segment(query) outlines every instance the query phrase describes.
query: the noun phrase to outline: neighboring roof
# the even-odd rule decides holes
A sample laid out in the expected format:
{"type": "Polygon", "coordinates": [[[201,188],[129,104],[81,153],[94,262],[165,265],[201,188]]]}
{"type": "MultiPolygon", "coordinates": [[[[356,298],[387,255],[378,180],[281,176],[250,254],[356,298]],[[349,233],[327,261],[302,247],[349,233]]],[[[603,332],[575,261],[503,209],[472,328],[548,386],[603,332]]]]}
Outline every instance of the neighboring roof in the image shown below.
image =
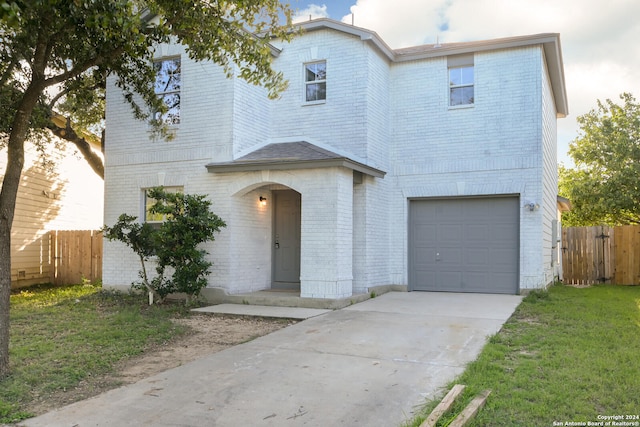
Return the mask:
{"type": "Polygon", "coordinates": [[[557,205],[558,209],[562,212],[566,212],[570,211],[572,207],[571,205],[571,201],[567,198],[558,195],[557,198],[557,205]]]}
{"type": "Polygon", "coordinates": [[[283,170],[334,167],[345,167],[369,175],[380,178],[384,177],[385,172],[358,162],[346,157],[304,141],[299,142],[277,143],[269,144],[231,162],[206,164],[208,172],[234,172],[268,170],[283,170]]]}
{"type": "Polygon", "coordinates": [[[326,29],[331,29],[355,36],[372,44],[392,62],[403,62],[444,56],[536,45],[542,45],[554,95],[556,107],[559,116],[563,117],[568,114],[568,107],[563,62],[560,43],[560,35],[556,33],[547,33],[468,42],[429,44],[399,49],[391,49],[380,37],[376,32],[326,18],[301,22],[296,25],[308,32],[326,29]]]}
{"type": "MultiPolygon", "coordinates": [[[[93,133],[82,130],[77,131],[78,136],[82,138],[89,143],[92,147],[98,151],[102,151],[102,143],[101,138],[93,133]]],[[[61,129],[65,129],[67,125],[67,118],[60,114],[53,112],[51,119],[54,124],[61,129]]]]}

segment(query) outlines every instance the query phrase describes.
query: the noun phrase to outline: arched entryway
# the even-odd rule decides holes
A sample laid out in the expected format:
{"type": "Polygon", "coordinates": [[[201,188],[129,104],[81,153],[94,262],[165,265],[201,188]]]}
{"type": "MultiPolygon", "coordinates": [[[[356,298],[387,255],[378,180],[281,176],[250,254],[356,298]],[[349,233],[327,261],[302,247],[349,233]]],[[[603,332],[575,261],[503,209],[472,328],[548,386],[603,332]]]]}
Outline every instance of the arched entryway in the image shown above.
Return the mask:
{"type": "Polygon", "coordinates": [[[238,288],[261,287],[265,290],[271,277],[271,288],[298,286],[302,298],[346,298],[353,295],[353,261],[354,257],[353,206],[354,181],[362,182],[362,174],[382,178],[385,172],[305,141],[268,144],[232,161],[206,164],[208,172],[218,175],[233,197],[262,202],[261,197],[273,200],[257,210],[253,216],[245,211],[236,219],[237,231],[230,230],[231,245],[238,249],[237,255],[230,261],[232,268],[237,267],[238,277],[243,276],[242,283],[237,278],[238,288]],[[254,233],[264,233],[271,223],[271,250],[266,250],[264,238],[258,246],[252,243],[254,233]],[[278,213],[274,213],[276,198],[298,208],[278,207],[278,213]],[[280,226],[291,229],[294,243],[285,242],[284,237],[290,233],[280,231],[280,226]],[[246,259],[255,258],[255,263],[238,264],[238,258],[246,259]],[[275,196],[279,190],[295,191],[287,195],[275,196]],[[270,274],[265,271],[265,264],[269,265],[270,274]],[[292,198],[296,191],[300,199],[292,198]],[[256,266],[247,270],[246,265],[256,266]]]}

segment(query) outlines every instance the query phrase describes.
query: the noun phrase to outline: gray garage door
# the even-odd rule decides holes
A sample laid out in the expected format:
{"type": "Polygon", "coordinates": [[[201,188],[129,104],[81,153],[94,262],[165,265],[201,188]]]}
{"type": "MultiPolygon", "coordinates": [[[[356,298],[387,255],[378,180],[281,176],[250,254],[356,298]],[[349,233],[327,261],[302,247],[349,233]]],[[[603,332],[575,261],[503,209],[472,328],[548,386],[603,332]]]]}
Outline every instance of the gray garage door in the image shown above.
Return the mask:
{"type": "Polygon", "coordinates": [[[518,292],[519,266],[519,197],[492,197],[490,198],[469,198],[414,200],[410,201],[409,220],[409,290],[496,293],[514,294],[518,292]]]}

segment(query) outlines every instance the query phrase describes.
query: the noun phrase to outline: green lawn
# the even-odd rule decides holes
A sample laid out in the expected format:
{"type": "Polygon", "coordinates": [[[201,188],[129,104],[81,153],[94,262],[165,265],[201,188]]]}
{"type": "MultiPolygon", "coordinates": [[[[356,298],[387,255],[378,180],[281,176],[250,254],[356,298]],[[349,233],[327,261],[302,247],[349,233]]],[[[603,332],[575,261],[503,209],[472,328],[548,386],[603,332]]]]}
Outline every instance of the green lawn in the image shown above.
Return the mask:
{"type": "MultiPolygon", "coordinates": [[[[451,421],[476,394],[485,389],[491,389],[492,393],[471,426],[549,426],[585,422],[607,422],[598,416],[629,415],[628,425],[640,425],[636,416],[640,415],[640,287],[603,285],[589,288],[576,288],[557,285],[544,292],[536,291],[527,296],[499,333],[492,336],[476,361],[471,363],[463,374],[453,382],[467,385],[467,389],[451,414],[442,418],[437,426],[447,426],[451,421]]],[[[429,402],[422,417],[416,418],[410,426],[418,426],[439,402],[429,402]]]]}
{"type": "Polygon", "coordinates": [[[50,287],[34,288],[11,295],[10,356],[11,376],[0,382],[0,423],[14,422],[32,416],[25,409],[35,402],[59,397],[60,393],[72,389],[94,377],[112,372],[114,364],[120,360],[139,354],[150,344],[163,342],[185,331],[170,321],[172,317],[187,314],[183,304],[148,307],[145,297],[103,291],[98,285],[77,285],[67,287],[50,287]]]}

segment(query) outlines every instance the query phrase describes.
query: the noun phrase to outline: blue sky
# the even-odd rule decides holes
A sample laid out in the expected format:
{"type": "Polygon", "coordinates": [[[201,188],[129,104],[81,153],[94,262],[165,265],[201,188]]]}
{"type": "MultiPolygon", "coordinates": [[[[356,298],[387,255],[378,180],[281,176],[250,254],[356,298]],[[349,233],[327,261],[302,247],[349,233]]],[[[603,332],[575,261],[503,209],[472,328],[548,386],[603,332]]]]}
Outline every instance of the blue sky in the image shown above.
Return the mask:
{"type": "Polygon", "coordinates": [[[349,23],[375,31],[392,49],[434,42],[458,42],[551,32],[560,33],[570,114],[565,118],[558,120],[558,155],[561,162],[570,165],[571,161],[566,155],[570,141],[578,136],[577,117],[596,107],[599,100],[611,99],[619,102],[619,93],[630,92],[640,100],[640,4],[639,0],[343,0],[290,0],[291,8],[298,11],[296,20],[325,17],[349,23]]]}
{"type": "Polygon", "coordinates": [[[300,15],[303,15],[306,10],[306,18],[309,14],[314,15],[320,15],[332,18],[332,19],[341,20],[345,16],[350,14],[350,7],[356,4],[356,2],[347,0],[316,1],[294,0],[290,0],[290,4],[292,9],[301,11],[300,15]]]}

